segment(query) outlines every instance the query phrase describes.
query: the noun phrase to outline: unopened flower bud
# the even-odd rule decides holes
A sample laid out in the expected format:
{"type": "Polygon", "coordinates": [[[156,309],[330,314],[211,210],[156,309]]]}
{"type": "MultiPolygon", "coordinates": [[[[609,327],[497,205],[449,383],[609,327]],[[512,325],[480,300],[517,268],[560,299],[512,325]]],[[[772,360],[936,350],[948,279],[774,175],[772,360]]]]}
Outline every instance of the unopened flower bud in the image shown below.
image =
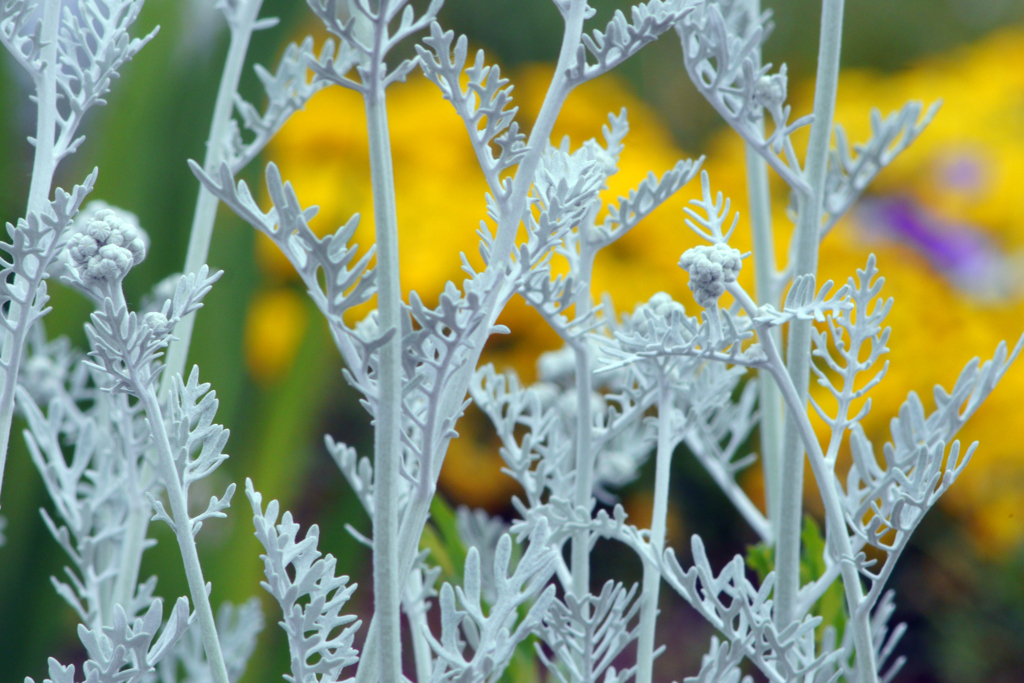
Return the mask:
{"type": "Polygon", "coordinates": [[[68,242],[68,251],[72,264],[78,271],[83,281],[88,284],[103,282],[111,283],[121,280],[133,265],[141,263],[145,256],[145,244],[137,229],[123,220],[111,210],[105,209],[96,212],[86,226],[84,232],[74,234],[68,242]]]}
{"type": "Polygon", "coordinates": [[[167,317],[161,312],[153,311],[143,315],[143,324],[161,335],[169,332],[171,327],[167,317]]]}
{"type": "Polygon", "coordinates": [[[726,285],[735,281],[742,265],[741,253],[725,244],[720,243],[709,246],[698,246],[685,251],[679,262],[679,266],[688,272],[690,278],[688,285],[692,292],[697,303],[706,308],[712,306],[725,291],[726,285]]]}
{"type": "Polygon", "coordinates": [[[755,104],[771,111],[780,106],[785,102],[787,95],[787,77],[784,65],[781,70],[775,74],[762,76],[754,86],[753,99],[755,104]]]}

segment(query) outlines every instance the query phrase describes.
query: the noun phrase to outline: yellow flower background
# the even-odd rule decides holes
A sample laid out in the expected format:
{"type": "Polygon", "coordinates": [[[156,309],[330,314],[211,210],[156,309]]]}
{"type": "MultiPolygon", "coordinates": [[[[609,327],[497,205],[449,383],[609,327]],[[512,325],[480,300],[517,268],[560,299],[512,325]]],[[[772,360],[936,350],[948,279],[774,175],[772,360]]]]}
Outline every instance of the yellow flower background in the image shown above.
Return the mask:
{"type": "MultiPolygon", "coordinates": [[[[894,297],[889,376],[872,394],[873,408],[863,426],[878,450],[888,436],[888,424],[911,389],[929,406],[934,383],[949,387],[970,357],[989,357],[1001,339],[1013,343],[1024,327],[1024,290],[1014,272],[1024,240],[1024,32],[1007,30],[973,46],[921,62],[894,76],[847,70],[841,77],[836,117],[853,143],[867,140],[872,106],[887,114],[911,99],[945,101],[939,115],[915,144],[878,177],[862,204],[843,220],[822,246],[820,276],[842,283],[874,252],[886,284],[882,294],[894,297]],[[973,286],[936,259],[936,249],[966,235],[975,240],[992,273],[1003,273],[994,293],[973,286]],[[917,233],[887,223],[884,207],[897,205],[917,216],[917,233]]],[[[391,89],[388,104],[396,178],[403,287],[434,303],[446,280],[461,281],[460,250],[479,266],[477,229],[484,214],[486,188],[461,121],[433,84],[417,74],[391,89]]],[[[363,217],[356,239],[364,248],[373,242],[373,217],[362,100],[355,93],[332,87],[319,95],[277,135],[269,154],[293,184],[303,204],[321,206],[312,228],[321,233],[332,231],[358,211],[363,217]]],[[[1017,425],[1023,422],[1024,368],[1015,367],[960,436],[982,444],[962,478],[943,499],[943,505],[960,520],[983,553],[994,557],[1020,545],[1024,535],[1024,454],[1017,425]]],[[[675,265],[681,252],[698,241],[683,223],[682,208],[700,187],[694,182],[598,258],[594,275],[594,294],[610,293],[618,310],[628,310],[657,291],[667,291],[693,310],[684,274],[675,265]]],[[[606,194],[608,202],[637,185],[650,170],[659,175],[690,154],[676,145],[664,121],[613,76],[582,86],[567,102],[552,141],[569,135],[574,147],[599,133],[609,114],[627,107],[631,130],[621,162],[606,194]]],[[[287,369],[298,348],[307,310],[297,295],[288,264],[268,240],[261,238],[256,246],[267,289],[252,302],[247,321],[247,362],[254,379],[270,384],[287,369]]],[[[471,412],[458,426],[463,436],[453,442],[440,483],[452,500],[478,506],[500,507],[516,489],[504,474],[488,426],[471,412]]],[[[561,345],[537,316],[516,298],[500,319],[513,333],[493,340],[485,358],[532,381],[537,354],[561,345]]],[[[714,190],[724,192],[741,216],[734,247],[750,250],[742,142],[725,128],[708,144],[705,164],[714,190]]],[[[528,128],[539,108],[552,72],[549,65],[532,65],[512,72],[520,124],[528,128]]],[[[774,219],[780,265],[784,265],[791,224],[786,215],[787,194],[779,182],[774,187],[774,219]]],[[[806,84],[790,87],[795,115],[810,110],[811,87],[806,84]]],[[[750,469],[747,483],[754,494],[761,486],[757,467],[750,469]]],[[[753,269],[748,261],[740,280],[752,290],[753,269]]],[[[808,505],[818,500],[808,476],[808,505]]],[[[642,517],[643,501],[631,506],[642,517]]]]}

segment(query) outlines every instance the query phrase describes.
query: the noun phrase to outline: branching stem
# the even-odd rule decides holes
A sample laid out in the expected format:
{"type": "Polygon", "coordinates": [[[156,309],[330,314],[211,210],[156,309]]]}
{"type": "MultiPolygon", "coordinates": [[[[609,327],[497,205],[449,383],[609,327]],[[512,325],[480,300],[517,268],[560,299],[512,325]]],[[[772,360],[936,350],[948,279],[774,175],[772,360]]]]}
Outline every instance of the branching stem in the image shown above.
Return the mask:
{"type": "MultiPolygon", "coordinates": [[[[837,487],[839,484],[827,462],[806,411],[801,409],[802,400],[765,325],[757,325],[758,338],[767,355],[767,367],[778,384],[800,439],[809,456],[809,462],[820,492],[826,515],[827,538],[839,563],[854,637],[859,677],[857,683],[878,683],[875,655],[870,628],[870,615],[861,608],[865,597],[837,487]]],[[[752,317],[757,307],[744,290],[733,282],[727,288],[752,317]]]]}
{"type": "MultiPolygon", "coordinates": [[[[237,14],[238,22],[229,22],[231,36],[229,48],[218,92],[209,136],[207,140],[204,170],[212,176],[223,159],[224,144],[231,120],[235,96],[241,76],[249,43],[263,0],[242,0],[248,2],[237,14]]],[[[136,582],[147,535],[150,513],[149,506],[142,500],[129,510],[127,524],[128,535],[114,599],[126,609],[135,592],[135,582],[129,584],[128,579],[134,574],[136,582]]],[[[219,200],[201,183],[193,219],[184,272],[194,275],[207,261],[219,200]]],[[[183,316],[176,326],[165,356],[165,363],[158,395],[165,398],[169,395],[174,377],[183,375],[191,340],[196,312],[183,316]]],[[[143,479],[148,475],[149,465],[144,463],[141,475],[143,479]]]]}
{"type": "Polygon", "coordinates": [[[174,520],[176,534],[190,591],[199,622],[204,648],[210,668],[212,683],[230,683],[197,551],[187,507],[187,499],[177,472],[164,420],[154,388],[148,387],[141,397],[150,425],[153,441],[157,452],[159,472],[164,484],[174,520]]]}
{"type": "MultiPolygon", "coordinates": [[[[55,170],[54,148],[56,127],[57,67],[58,37],[62,0],[45,0],[40,36],[43,46],[39,54],[44,63],[42,71],[36,79],[37,121],[34,158],[27,213],[41,215],[46,209],[55,170]]],[[[2,486],[15,404],[15,392],[22,354],[28,331],[27,317],[30,307],[11,300],[6,318],[18,321],[14,332],[4,331],[2,336],[4,344],[0,357],[4,365],[3,393],[0,397],[0,486],[2,486]]],[[[30,303],[35,289],[19,277],[15,277],[14,287],[23,286],[30,303]]]]}

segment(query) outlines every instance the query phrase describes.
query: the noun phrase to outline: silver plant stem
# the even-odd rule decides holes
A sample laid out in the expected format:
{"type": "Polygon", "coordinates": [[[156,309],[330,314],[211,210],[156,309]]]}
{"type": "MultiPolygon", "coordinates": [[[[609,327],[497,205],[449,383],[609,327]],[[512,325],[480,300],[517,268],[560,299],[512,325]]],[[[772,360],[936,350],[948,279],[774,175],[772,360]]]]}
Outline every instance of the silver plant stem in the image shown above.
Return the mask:
{"type": "MultiPolygon", "coordinates": [[[[811,352],[812,321],[794,320],[789,327],[787,355],[787,368],[797,393],[796,409],[791,405],[785,423],[781,466],[782,488],[776,551],[775,619],[779,628],[786,628],[796,617],[800,583],[799,574],[800,536],[802,521],[802,506],[804,450],[799,432],[799,422],[806,416],[811,352]],[[795,409],[799,414],[790,414],[795,409]]],[[[798,200],[798,221],[794,237],[794,276],[816,275],[828,155],[833,124],[839,69],[842,35],[844,0],[823,0],[821,29],[812,126],[805,164],[805,176],[812,193],[801,195],[798,200]]]]}
{"type": "Polygon", "coordinates": [[[164,420],[154,388],[149,388],[141,397],[149,422],[158,459],[158,470],[167,493],[175,526],[175,532],[182,558],[187,580],[200,627],[203,644],[209,666],[212,683],[230,683],[202,570],[199,560],[187,506],[187,499],[177,472],[164,420]]]}
{"type": "MultiPolygon", "coordinates": [[[[591,353],[586,337],[576,339],[572,346],[575,358],[576,403],[576,447],[574,503],[577,508],[590,509],[592,495],[595,455],[593,451],[591,397],[593,391],[591,353]]],[[[574,533],[571,555],[572,591],[577,598],[583,599],[590,591],[590,530],[582,529],[574,533]]],[[[581,290],[575,301],[575,318],[579,320],[590,314],[592,306],[590,287],[594,255],[588,245],[589,239],[586,226],[590,220],[589,216],[579,225],[580,263],[578,276],[581,290]]]]}
{"type": "MultiPolygon", "coordinates": [[[[649,542],[654,552],[659,556],[664,551],[666,534],[671,464],[673,449],[672,439],[671,396],[668,377],[662,376],[660,380],[658,407],[656,465],[654,498],[649,542]]],[[[645,560],[643,570],[642,601],[637,649],[637,664],[636,683],[652,683],[656,625],[661,579],[661,573],[658,567],[645,560]]]]}
{"type": "MultiPolygon", "coordinates": [[[[758,151],[748,144],[745,155],[749,210],[753,242],[756,299],[759,304],[770,303],[777,306],[778,295],[775,284],[777,265],[773,235],[772,208],[767,164],[758,151]]],[[[778,538],[778,513],[781,496],[781,460],[784,412],[781,394],[773,378],[767,372],[759,377],[759,399],[761,456],[764,480],[767,515],[772,527],[773,537],[778,538]]],[[[755,18],[761,15],[761,0],[748,0],[750,16],[755,18]]],[[[775,328],[770,332],[777,347],[782,348],[781,330],[775,328]]],[[[762,137],[764,132],[763,118],[758,124],[762,137]]],[[[756,51],[757,66],[760,66],[760,47],[756,51]]]]}
{"type": "MultiPolygon", "coordinates": [[[[854,562],[854,555],[837,486],[840,485],[828,463],[806,411],[801,409],[807,399],[800,397],[797,388],[785,366],[771,336],[763,326],[757,326],[758,338],[767,355],[768,369],[776,379],[803,446],[807,451],[811,468],[818,486],[825,511],[828,542],[839,563],[850,619],[847,627],[853,629],[859,679],[853,683],[878,683],[876,661],[870,626],[870,614],[866,605],[859,571],[854,562]]],[[[734,283],[726,286],[750,315],[757,309],[756,305],[742,288],[734,283]]]]}
{"type": "MultiPolygon", "coordinates": [[[[559,111],[570,91],[563,74],[575,56],[581,39],[586,3],[581,0],[574,0],[566,24],[559,60],[552,83],[530,134],[529,152],[518,167],[510,196],[502,205],[502,219],[497,230],[490,267],[501,269],[510,257],[516,234],[526,207],[528,193],[540,159],[549,141],[559,111]]],[[[460,410],[481,353],[498,314],[498,287],[494,287],[485,304],[490,311],[490,317],[473,336],[471,348],[462,366],[455,373],[443,395],[441,409],[443,415],[457,414],[460,410]]],[[[382,679],[377,668],[379,645],[378,618],[375,614],[369,625],[356,677],[356,683],[375,683],[382,679]]],[[[402,569],[410,565],[423,528],[429,518],[429,502],[418,505],[415,498],[403,524],[403,540],[415,537],[413,545],[401,544],[403,555],[402,569]]],[[[437,451],[440,455],[446,452],[450,437],[443,437],[437,451]]],[[[443,458],[435,464],[434,481],[440,470],[443,458]]]]}
{"type": "MultiPolygon", "coordinates": [[[[118,405],[117,424],[124,446],[123,450],[127,459],[127,486],[129,493],[127,499],[129,509],[124,537],[120,563],[111,598],[110,613],[113,614],[113,605],[120,604],[129,614],[129,607],[136,591],[142,556],[144,551],[151,508],[145,494],[146,487],[137,461],[129,450],[133,435],[131,415],[128,410],[127,399],[124,395],[119,395],[114,398],[118,405]]],[[[143,470],[150,469],[145,465],[143,470]]]]}
{"type": "MultiPolygon", "coordinates": [[[[402,578],[399,572],[398,549],[398,490],[400,477],[402,389],[401,344],[401,296],[394,180],[383,79],[374,79],[365,94],[377,250],[378,318],[381,334],[392,333],[391,338],[381,347],[378,375],[378,395],[374,435],[374,488],[373,551],[374,609],[379,628],[380,677],[382,681],[402,681],[400,615],[402,578]]],[[[379,22],[375,30],[383,30],[379,22]]]]}
{"type": "MultiPolygon", "coordinates": [[[[27,213],[42,214],[46,209],[55,170],[54,147],[56,127],[57,68],[58,38],[62,0],[45,0],[40,37],[42,44],[41,55],[44,65],[41,73],[36,79],[37,121],[34,158],[27,213]]],[[[3,481],[15,403],[15,392],[25,340],[28,333],[27,312],[17,302],[11,300],[6,318],[18,321],[15,331],[4,331],[1,357],[5,367],[2,393],[0,397],[0,487],[3,481]]],[[[27,296],[31,296],[33,289],[17,276],[13,285],[26,287],[27,296]]]]}
{"type": "Polygon", "coordinates": [[[40,75],[36,81],[37,119],[34,162],[29,194],[28,212],[43,212],[49,197],[56,164],[54,153],[56,128],[57,74],[57,64],[60,18],[63,0],[45,0],[43,11],[40,39],[42,45],[40,56],[44,64],[40,75]]]}
{"type": "MultiPolygon", "coordinates": [[[[413,649],[417,683],[425,683],[429,681],[432,669],[432,654],[430,646],[425,635],[425,631],[429,630],[426,615],[426,604],[422,601],[415,602],[408,599],[405,603],[405,611],[410,627],[410,632],[413,649]]],[[[423,579],[422,572],[418,569],[408,574],[408,588],[415,594],[419,594],[423,587],[423,579]]]]}
{"type": "MultiPolygon", "coordinates": [[[[245,12],[239,12],[240,21],[236,24],[229,23],[231,39],[215,104],[204,164],[207,173],[213,174],[222,159],[223,143],[230,124],[234,101],[244,64],[251,35],[263,0],[249,0],[245,12]]],[[[151,513],[149,506],[144,499],[132,504],[126,525],[125,547],[122,557],[114,599],[127,610],[135,590],[151,513]]],[[[218,205],[218,199],[201,184],[190,235],[184,273],[195,273],[206,263],[218,205]]],[[[174,377],[183,375],[194,325],[195,313],[190,313],[177,324],[166,354],[159,392],[160,397],[165,398],[169,395],[174,377]]],[[[144,462],[141,475],[143,481],[148,477],[150,465],[144,462]]]]}
{"type": "MultiPolygon", "coordinates": [[[[250,40],[263,0],[247,0],[245,7],[239,11],[235,23],[229,21],[230,43],[215,104],[204,162],[204,171],[213,177],[222,160],[233,111],[234,103],[250,40]]],[[[184,271],[185,275],[196,273],[207,261],[219,200],[201,184],[193,218],[184,271]]],[[[173,377],[183,375],[194,326],[195,313],[191,313],[176,324],[172,340],[166,354],[166,368],[161,379],[160,397],[168,396],[173,377]]]]}

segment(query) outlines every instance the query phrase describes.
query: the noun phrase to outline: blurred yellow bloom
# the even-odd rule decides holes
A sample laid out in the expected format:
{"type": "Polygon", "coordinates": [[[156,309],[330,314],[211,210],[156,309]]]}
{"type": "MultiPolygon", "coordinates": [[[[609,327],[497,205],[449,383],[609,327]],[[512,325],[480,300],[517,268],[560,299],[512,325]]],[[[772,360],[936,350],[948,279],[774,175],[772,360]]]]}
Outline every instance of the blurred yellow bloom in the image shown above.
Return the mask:
{"type": "MultiPolygon", "coordinates": [[[[909,99],[946,99],[937,119],[902,157],[879,176],[870,193],[822,245],[821,276],[843,282],[875,251],[886,285],[883,294],[894,297],[889,377],[873,393],[873,409],[863,426],[879,450],[888,436],[888,423],[910,390],[918,391],[928,406],[933,384],[949,385],[972,356],[989,357],[1000,339],[1016,340],[1024,320],[1024,290],[1014,276],[1015,254],[1024,253],[1024,205],[1019,188],[1024,172],[1024,70],[1005,69],[1005,64],[1024,64],[1024,33],[998,33],[981,44],[923,62],[903,73],[885,76],[857,71],[842,74],[836,117],[854,143],[868,139],[870,107],[892,112],[909,99]]],[[[417,74],[389,90],[389,112],[396,177],[403,290],[416,289],[428,304],[435,301],[446,280],[461,280],[459,252],[464,251],[476,267],[480,265],[475,232],[484,211],[485,186],[461,122],[433,85],[417,74]]],[[[364,217],[356,239],[366,246],[374,240],[362,102],[357,95],[336,87],[319,94],[276,138],[270,151],[304,204],[319,204],[323,211],[312,223],[317,231],[333,230],[357,211],[364,217]]],[[[1024,536],[1024,457],[1015,428],[1019,396],[1024,394],[1024,370],[1015,367],[961,436],[964,441],[983,441],[974,461],[943,503],[962,518],[983,551],[994,554],[1019,544],[1024,536]]],[[[628,310],[658,291],[667,291],[693,311],[696,305],[676,264],[680,253],[699,241],[684,225],[681,208],[700,188],[686,187],[627,236],[600,254],[594,272],[594,293],[610,292],[618,310],[628,310]]],[[[568,100],[554,132],[553,143],[569,134],[573,147],[600,133],[609,113],[628,108],[631,133],[605,199],[610,202],[637,185],[650,170],[659,175],[685,157],[658,116],[612,76],[580,87],[568,100]]],[[[452,496],[489,506],[512,491],[495,454],[476,452],[485,446],[463,436],[455,441],[441,482],[452,496]]],[[[500,368],[512,366],[528,383],[534,379],[534,362],[540,352],[560,346],[559,340],[518,297],[500,318],[513,334],[494,339],[485,356],[500,368]]],[[[704,167],[710,173],[713,190],[725,192],[742,219],[732,245],[750,250],[743,147],[736,135],[726,129],[711,142],[704,167]]],[[[539,110],[552,69],[538,64],[512,73],[521,124],[528,129],[539,110]]],[[[786,189],[774,178],[776,251],[783,266],[792,226],[785,213],[786,189]]],[[[271,271],[285,276],[290,269],[268,241],[260,244],[260,259],[271,271]]],[[[811,110],[810,87],[793,87],[795,113],[811,110]]],[[[741,284],[753,289],[753,267],[741,271],[741,284]]]]}
{"type": "Polygon", "coordinates": [[[303,295],[292,288],[282,288],[258,293],[249,304],[244,333],[244,343],[246,363],[252,377],[262,383],[272,382],[291,366],[306,330],[308,319],[308,305],[303,295]]]}

